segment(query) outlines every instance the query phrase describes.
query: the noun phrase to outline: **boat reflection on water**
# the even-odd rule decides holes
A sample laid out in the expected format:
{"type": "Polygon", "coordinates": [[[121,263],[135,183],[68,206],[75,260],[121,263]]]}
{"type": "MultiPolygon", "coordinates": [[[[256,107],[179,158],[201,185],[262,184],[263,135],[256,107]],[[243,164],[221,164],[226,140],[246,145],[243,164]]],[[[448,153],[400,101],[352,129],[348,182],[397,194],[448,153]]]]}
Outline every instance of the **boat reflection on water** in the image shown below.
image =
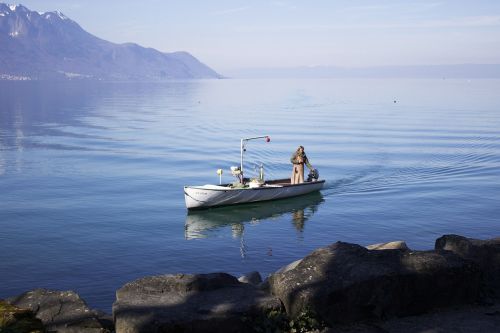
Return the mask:
{"type": "Polygon", "coordinates": [[[216,235],[222,229],[231,227],[233,237],[242,239],[246,223],[257,224],[266,219],[273,219],[290,214],[292,223],[298,231],[302,232],[306,222],[318,209],[320,205],[324,200],[320,191],[298,197],[280,200],[216,208],[202,211],[188,211],[185,224],[185,239],[192,239],[205,238],[216,235]]]}

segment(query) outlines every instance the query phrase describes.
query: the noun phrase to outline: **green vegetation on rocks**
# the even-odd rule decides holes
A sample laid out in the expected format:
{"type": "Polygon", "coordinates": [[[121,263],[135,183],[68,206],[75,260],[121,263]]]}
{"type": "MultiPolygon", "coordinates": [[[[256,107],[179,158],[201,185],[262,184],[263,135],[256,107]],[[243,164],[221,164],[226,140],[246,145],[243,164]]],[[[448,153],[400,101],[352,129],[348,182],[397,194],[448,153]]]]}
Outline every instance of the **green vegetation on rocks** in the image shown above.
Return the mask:
{"type": "Polygon", "coordinates": [[[251,323],[251,328],[253,332],[262,333],[303,333],[320,331],[326,327],[325,323],[319,319],[317,315],[311,309],[306,308],[294,319],[289,318],[285,311],[281,310],[271,310],[259,316],[251,318],[246,317],[242,318],[244,323],[251,323]]]}
{"type": "Polygon", "coordinates": [[[301,311],[297,317],[289,322],[289,332],[294,333],[303,333],[310,332],[323,329],[326,325],[318,316],[314,311],[307,307],[302,311],[301,311]]]}
{"type": "Polygon", "coordinates": [[[16,307],[9,304],[2,300],[0,300],[0,333],[44,333],[45,331],[44,327],[41,321],[35,317],[35,315],[30,310],[20,309],[16,307]]]}

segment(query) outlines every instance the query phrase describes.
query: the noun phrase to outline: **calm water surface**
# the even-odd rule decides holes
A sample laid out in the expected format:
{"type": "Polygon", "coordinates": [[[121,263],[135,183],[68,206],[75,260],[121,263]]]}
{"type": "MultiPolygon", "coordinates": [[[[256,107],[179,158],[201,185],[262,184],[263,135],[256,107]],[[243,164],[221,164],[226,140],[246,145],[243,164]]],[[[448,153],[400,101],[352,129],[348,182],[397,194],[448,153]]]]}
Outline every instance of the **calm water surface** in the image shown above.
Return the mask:
{"type": "Polygon", "coordinates": [[[500,80],[215,80],[142,84],[122,83],[66,83],[0,82],[0,299],[39,287],[76,291],[92,306],[109,312],[116,290],[125,283],[145,275],[226,271],[237,276],[256,269],[264,276],[320,247],[340,240],[364,245],[402,239],[413,249],[432,249],[436,238],[449,232],[477,238],[500,237],[500,80]],[[309,159],[328,183],[321,193],[288,200],[186,213],[182,186],[218,183],[217,168],[224,168],[223,182],[232,182],[229,167],[239,162],[239,138],[270,134],[272,142],[254,141],[248,145],[246,169],[252,171],[263,162],[267,178],[288,177],[290,171],[289,156],[300,143],[305,146],[309,159]]]}

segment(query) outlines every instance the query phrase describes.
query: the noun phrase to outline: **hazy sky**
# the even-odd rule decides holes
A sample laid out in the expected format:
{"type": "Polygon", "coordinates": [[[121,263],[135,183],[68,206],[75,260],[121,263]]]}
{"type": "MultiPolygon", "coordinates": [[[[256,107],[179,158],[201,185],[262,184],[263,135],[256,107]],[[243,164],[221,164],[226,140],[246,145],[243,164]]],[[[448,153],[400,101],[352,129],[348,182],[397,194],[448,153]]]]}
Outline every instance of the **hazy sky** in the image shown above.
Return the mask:
{"type": "Polygon", "coordinates": [[[191,53],[203,62],[222,73],[226,70],[250,67],[278,67],[323,65],[338,66],[407,65],[477,63],[500,63],[500,0],[402,0],[398,1],[382,0],[297,0],[293,1],[235,0],[178,1],[164,0],[43,0],[22,0],[22,4],[33,10],[42,11],[60,10],[67,16],[76,21],[87,31],[99,37],[116,43],[133,42],[167,52],[183,50],[191,53]]]}

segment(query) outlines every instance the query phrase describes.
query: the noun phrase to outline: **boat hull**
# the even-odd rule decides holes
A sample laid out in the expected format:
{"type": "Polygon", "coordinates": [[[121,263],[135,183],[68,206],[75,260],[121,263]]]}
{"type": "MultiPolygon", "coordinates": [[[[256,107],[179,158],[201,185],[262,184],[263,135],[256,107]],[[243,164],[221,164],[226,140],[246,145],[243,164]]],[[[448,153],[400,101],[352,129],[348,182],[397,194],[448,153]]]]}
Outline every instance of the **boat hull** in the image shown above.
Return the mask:
{"type": "Polygon", "coordinates": [[[198,186],[185,186],[184,189],[186,208],[191,209],[201,209],[219,206],[231,205],[255,202],[274,200],[293,197],[321,190],[325,182],[323,179],[318,181],[306,182],[299,184],[280,183],[280,181],[272,181],[261,187],[253,188],[232,188],[228,186],[216,186],[212,185],[198,186]]]}

